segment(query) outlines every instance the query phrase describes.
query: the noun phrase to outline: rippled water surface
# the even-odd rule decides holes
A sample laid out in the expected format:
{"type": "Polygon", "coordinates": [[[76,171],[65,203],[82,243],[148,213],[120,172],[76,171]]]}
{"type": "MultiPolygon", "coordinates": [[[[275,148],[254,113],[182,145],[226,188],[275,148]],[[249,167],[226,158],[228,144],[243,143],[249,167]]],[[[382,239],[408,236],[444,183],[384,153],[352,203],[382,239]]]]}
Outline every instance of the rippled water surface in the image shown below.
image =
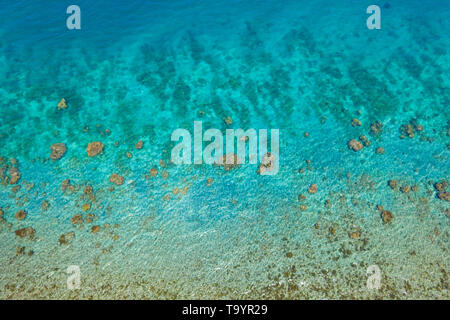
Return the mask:
{"type": "Polygon", "coordinates": [[[130,298],[171,299],[175,298],[346,299],[448,299],[450,180],[450,2],[437,0],[345,1],[264,0],[80,1],[82,30],[67,30],[66,23],[68,2],[19,0],[0,4],[0,251],[0,299],[35,298],[130,298]],[[194,121],[202,121],[203,129],[280,129],[279,173],[270,177],[258,174],[256,165],[245,164],[228,171],[214,165],[174,165],[170,160],[172,132],[178,128],[194,131],[194,121]],[[374,3],[381,7],[382,30],[368,30],[366,8],[374,3]],[[81,273],[80,290],[67,290],[67,267],[77,265],[81,273]],[[368,268],[375,265],[382,275],[379,290],[367,288],[368,268]],[[50,159],[52,144],[64,142],[67,152],[58,160],[50,159]],[[87,145],[95,140],[105,145],[102,154],[89,158],[87,145]],[[363,148],[354,152],[347,145],[354,138],[363,148]],[[119,186],[109,181],[113,173],[124,178],[119,186]],[[57,108],[63,97],[68,108],[57,108]],[[307,192],[314,183],[318,192],[307,192]],[[144,142],[141,149],[135,148],[138,141],[144,142]]]}

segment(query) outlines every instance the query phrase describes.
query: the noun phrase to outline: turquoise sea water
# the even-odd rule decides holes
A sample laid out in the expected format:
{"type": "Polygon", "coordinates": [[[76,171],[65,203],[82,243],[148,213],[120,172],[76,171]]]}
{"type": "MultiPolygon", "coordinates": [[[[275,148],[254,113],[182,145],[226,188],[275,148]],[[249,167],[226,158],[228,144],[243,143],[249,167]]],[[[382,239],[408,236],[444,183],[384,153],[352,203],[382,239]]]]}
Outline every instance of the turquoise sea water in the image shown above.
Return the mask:
{"type": "Polygon", "coordinates": [[[0,298],[139,298],[162,299],[182,298],[355,299],[448,299],[449,245],[449,204],[435,183],[450,180],[450,2],[434,0],[350,1],[199,0],[149,1],[76,1],[81,8],[82,30],[66,29],[68,1],[17,1],[0,4],[0,157],[0,207],[3,213],[0,229],[0,298]],[[280,129],[279,174],[272,176],[260,176],[255,165],[245,164],[229,171],[205,164],[176,166],[170,163],[171,133],[179,127],[193,132],[194,121],[202,121],[204,129],[280,129]],[[368,30],[366,8],[374,3],[381,7],[382,30],[368,30]],[[68,291],[66,269],[75,264],[81,271],[81,289],[68,291]],[[367,288],[367,268],[376,264],[382,274],[379,290],[367,288]],[[51,144],[65,142],[68,152],[58,161],[49,160],[51,144]],[[371,143],[356,153],[348,148],[347,142],[364,134],[371,143]],[[87,157],[87,144],[100,140],[105,146],[102,155],[87,157]],[[17,184],[9,184],[11,167],[18,167],[22,176],[17,184]],[[384,224],[378,205],[393,213],[393,221],[384,224]],[[124,185],[117,186],[108,181],[113,172],[124,177],[124,185]],[[34,237],[19,237],[15,230],[33,227],[34,237]],[[381,132],[375,135],[369,128],[377,121],[383,124],[381,132]],[[388,180],[397,180],[403,191],[389,187],[388,180]],[[72,217],[82,214],[83,224],[72,224],[72,217]],[[24,209],[27,217],[20,221],[14,215],[24,209]],[[307,193],[310,184],[317,184],[317,194],[307,193]],[[57,106],[63,97],[68,107],[60,111],[57,106]],[[62,182],[68,178],[72,187],[62,190],[62,182]],[[63,243],[59,241],[62,234],[75,237],[63,243]],[[149,172],[153,167],[159,171],[154,178],[149,172]],[[89,184],[94,193],[83,194],[89,184]],[[356,117],[362,126],[351,126],[356,117]],[[414,135],[408,138],[408,123],[414,135]],[[134,147],[142,139],[143,149],[134,147]],[[385,154],[375,152],[381,146],[385,154]]]}

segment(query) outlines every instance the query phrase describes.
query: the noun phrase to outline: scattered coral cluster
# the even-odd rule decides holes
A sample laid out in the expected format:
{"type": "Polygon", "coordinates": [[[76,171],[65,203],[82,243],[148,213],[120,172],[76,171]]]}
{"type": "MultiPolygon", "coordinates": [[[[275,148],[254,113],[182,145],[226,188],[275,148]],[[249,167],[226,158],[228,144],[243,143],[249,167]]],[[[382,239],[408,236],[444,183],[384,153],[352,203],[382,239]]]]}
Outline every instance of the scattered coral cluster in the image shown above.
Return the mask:
{"type": "MultiPolygon", "coordinates": [[[[36,74],[27,62],[36,52],[5,57],[6,65],[25,72],[20,82],[7,76],[0,80],[0,103],[6,111],[0,129],[0,140],[4,157],[0,157],[0,232],[2,251],[1,297],[60,297],[79,298],[116,297],[183,298],[431,298],[448,296],[448,263],[442,258],[447,255],[449,206],[448,167],[450,127],[448,119],[448,68],[443,61],[449,57],[439,40],[426,41],[436,29],[426,23],[405,48],[376,50],[377,41],[362,32],[334,29],[332,37],[321,36],[308,25],[280,25],[274,34],[273,23],[239,22],[234,36],[223,38],[187,32],[169,44],[139,43],[132,49],[92,52],[88,47],[69,62],[66,52],[47,50],[41,72],[36,74]],[[280,151],[278,159],[268,151],[255,166],[233,152],[220,156],[214,165],[175,166],[170,160],[171,134],[177,128],[189,129],[194,119],[203,121],[204,129],[280,128],[280,151]],[[83,268],[83,288],[76,293],[65,290],[65,264],[78,264],[83,268]],[[383,272],[382,288],[375,293],[366,289],[368,266],[378,265],[383,272]],[[40,286],[24,287],[16,279],[25,279],[30,270],[43,270],[34,277],[40,281],[40,286]],[[67,78],[67,65],[74,74],[67,78]]],[[[395,31],[382,35],[384,44],[401,38],[395,31]]],[[[411,20],[400,20],[408,26],[411,20]]]]}

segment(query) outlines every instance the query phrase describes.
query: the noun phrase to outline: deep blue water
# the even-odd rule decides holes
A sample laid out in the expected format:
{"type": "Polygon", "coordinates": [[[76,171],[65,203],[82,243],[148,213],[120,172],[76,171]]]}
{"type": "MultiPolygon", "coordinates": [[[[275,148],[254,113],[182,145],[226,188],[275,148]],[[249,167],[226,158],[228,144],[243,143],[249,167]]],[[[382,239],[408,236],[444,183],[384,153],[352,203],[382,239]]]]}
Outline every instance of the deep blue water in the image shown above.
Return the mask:
{"type": "Polygon", "coordinates": [[[110,298],[397,298],[448,298],[448,218],[450,208],[443,189],[434,184],[449,180],[450,111],[450,1],[301,1],[177,1],[24,1],[0,4],[0,148],[1,164],[0,207],[4,213],[0,234],[0,298],[110,298]],[[229,171],[205,164],[176,166],[170,163],[171,133],[179,127],[193,132],[194,121],[202,121],[204,129],[280,129],[279,173],[271,177],[257,174],[257,165],[246,164],[229,171]],[[66,269],[70,265],[80,265],[83,283],[79,291],[66,290],[66,269]],[[81,7],[81,30],[66,29],[66,8],[73,3],[81,7]],[[381,30],[366,29],[366,8],[374,3],[381,7],[381,30]],[[383,274],[380,290],[366,289],[368,266],[378,265],[383,274]],[[68,150],[60,160],[49,160],[51,144],[64,143],[68,150]],[[86,147],[95,140],[105,145],[102,155],[87,157],[86,147]],[[347,143],[354,138],[364,144],[364,135],[369,140],[359,152],[350,150],[347,143]],[[32,239],[18,237],[14,232],[30,226],[36,231],[32,239]],[[378,205],[394,214],[393,222],[384,223],[378,205]],[[114,172],[124,177],[124,185],[116,186],[108,180],[114,172]],[[21,179],[12,185],[10,168],[19,167],[21,179]],[[61,235],[70,233],[75,239],[61,244],[61,235]],[[401,189],[390,189],[388,180],[397,180],[401,189]],[[14,217],[20,209],[28,213],[23,221],[14,217]],[[59,111],[57,104],[64,97],[68,108],[59,111]],[[83,224],[73,224],[73,216],[82,214],[83,224]],[[380,133],[370,129],[375,122],[383,124],[380,133]],[[311,184],[317,184],[317,194],[307,193],[311,184]],[[72,187],[62,190],[62,182],[68,178],[72,187]],[[94,189],[90,195],[83,192],[88,185],[94,189]],[[152,167],[158,170],[156,178],[150,175],[152,167]],[[142,139],[143,149],[134,147],[142,139]],[[356,118],[362,125],[351,125],[356,118]]]}

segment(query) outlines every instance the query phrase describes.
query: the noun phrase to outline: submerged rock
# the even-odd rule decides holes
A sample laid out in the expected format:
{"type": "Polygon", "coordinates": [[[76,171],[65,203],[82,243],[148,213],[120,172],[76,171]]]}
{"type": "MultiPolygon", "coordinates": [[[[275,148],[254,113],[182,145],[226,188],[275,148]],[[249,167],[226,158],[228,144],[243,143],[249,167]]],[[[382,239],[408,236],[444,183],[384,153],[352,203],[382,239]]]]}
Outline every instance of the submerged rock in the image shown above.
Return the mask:
{"type": "Polygon", "coordinates": [[[97,217],[93,214],[87,214],[85,217],[85,222],[88,223],[92,223],[96,218],[97,217]]]}
{"type": "Polygon", "coordinates": [[[363,147],[363,146],[360,142],[355,139],[353,139],[349,141],[347,145],[348,145],[348,148],[356,152],[361,150],[363,147]]]}
{"type": "Polygon", "coordinates": [[[50,159],[54,160],[58,160],[62,158],[65,154],[67,152],[67,148],[65,144],[63,143],[56,143],[52,145],[51,145],[50,149],[51,149],[50,159]]]}
{"type": "Polygon", "coordinates": [[[358,127],[362,125],[361,121],[360,120],[355,118],[356,119],[352,119],[351,125],[354,127],[358,127]]]}
{"type": "Polygon", "coordinates": [[[34,239],[35,233],[35,229],[32,228],[32,227],[29,227],[25,228],[19,229],[15,231],[15,235],[21,238],[23,238],[27,237],[31,240],[34,239]]]}
{"type": "MultiPolygon", "coordinates": [[[[402,139],[406,137],[410,138],[414,138],[416,132],[421,133],[424,129],[423,125],[418,124],[416,119],[412,119],[409,123],[401,125],[401,126],[399,130],[401,135],[400,136],[402,139]]],[[[426,141],[426,139],[423,140],[426,141]]]]}
{"type": "Polygon", "coordinates": [[[157,176],[158,172],[159,171],[155,168],[151,168],[153,169],[150,169],[150,175],[153,177],[157,176]]]}
{"type": "Polygon", "coordinates": [[[230,125],[233,124],[233,120],[232,119],[230,116],[228,116],[224,118],[223,119],[226,125],[230,125]]]}
{"type": "Polygon", "coordinates": [[[67,108],[67,104],[65,98],[62,98],[58,104],[57,106],[59,110],[63,110],[67,108]]]}
{"type": "Polygon", "coordinates": [[[9,169],[9,175],[10,179],[9,180],[9,184],[13,185],[14,184],[18,183],[21,178],[21,174],[18,168],[16,167],[12,167],[10,168],[9,169]]]}
{"type": "Polygon", "coordinates": [[[360,233],[358,232],[349,232],[349,237],[352,239],[358,239],[360,237],[360,233]]]}
{"type": "Polygon", "coordinates": [[[365,135],[361,135],[359,138],[359,139],[363,144],[364,146],[369,147],[371,145],[371,141],[369,141],[367,137],[365,135]]]}
{"type": "Polygon", "coordinates": [[[398,188],[398,181],[396,180],[389,180],[388,183],[389,187],[394,190],[397,190],[398,188]]]}
{"type": "Polygon", "coordinates": [[[389,210],[384,210],[383,212],[382,210],[381,217],[384,223],[389,223],[393,221],[394,217],[392,213],[393,212],[387,211],[389,210]]]}
{"type": "Polygon", "coordinates": [[[59,237],[59,241],[58,239],[60,245],[65,244],[69,244],[73,241],[75,237],[75,233],[72,231],[65,234],[63,234],[59,237]]]}
{"type": "Polygon", "coordinates": [[[96,141],[88,144],[88,146],[86,150],[89,157],[92,157],[97,156],[97,155],[102,153],[104,149],[104,145],[102,142],[96,141]]]}
{"type": "Polygon", "coordinates": [[[313,194],[315,194],[317,192],[318,186],[315,184],[311,184],[309,188],[308,189],[308,193],[313,194]]]}
{"type": "Polygon", "coordinates": [[[450,201],[450,193],[448,192],[441,192],[439,193],[438,194],[438,198],[445,201],[450,201]]]}
{"type": "Polygon", "coordinates": [[[71,183],[69,179],[65,179],[61,184],[61,189],[62,191],[66,191],[68,190],[72,192],[75,190],[75,186],[71,185],[71,183]]]}
{"type": "Polygon", "coordinates": [[[15,218],[18,220],[24,220],[26,218],[27,214],[25,210],[21,210],[17,212],[16,211],[15,218]]]}
{"type": "Polygon", "coordinates": [[[400,187],[400,191],[403,193],[409,193],[411,189],[410,186],[406,185],[404,185],[400,187]]]}
{"type": "Polygon", "coordinates": [[[93,190],[92,186],[88,185],[84,188],[84,194],[92,194],[93,190]]]}
{"type": "Polygon", "coordinates": [[[141,140],[139,141],[135,144],[135,148],[138,149],[138,150],[143,148],[143,141],[141,140]]]}
{"type": "Polygon", "coordinates": [[[381,133],[383,126],[383,124],[378,121],[372,123],[370,127],[370,133],[373,135],[379,135],[381,133]]]}
{"type": "Polygon", "coordinates": [[[438,182],[434,184],[435,189],[439,192],[445,192],[447,187],[448,187],[448,182],[444,180],[445,181],[438,182]]]}
{"type": "Polygon", "coordinates": [[[109,180],[110,182],[115,184],[118,185],[122,185],[124,182],[124,178],[121,176],[117,174],[112,174],[109,180]]]}
{"type": "Polygon", "coordinates": [[[400,129],[401,137],[404,138],[405,136],[410,138],[414,138],[415,134],[413,126],[410,124],[405,124],[400,127],[400,129]]]}
{"type": "Polygon", "coordinates": [[[83,216],[81,214],[77,214],[73,216],[71,220],[72,224],[77,225],[83,224],[83,216]]]}

